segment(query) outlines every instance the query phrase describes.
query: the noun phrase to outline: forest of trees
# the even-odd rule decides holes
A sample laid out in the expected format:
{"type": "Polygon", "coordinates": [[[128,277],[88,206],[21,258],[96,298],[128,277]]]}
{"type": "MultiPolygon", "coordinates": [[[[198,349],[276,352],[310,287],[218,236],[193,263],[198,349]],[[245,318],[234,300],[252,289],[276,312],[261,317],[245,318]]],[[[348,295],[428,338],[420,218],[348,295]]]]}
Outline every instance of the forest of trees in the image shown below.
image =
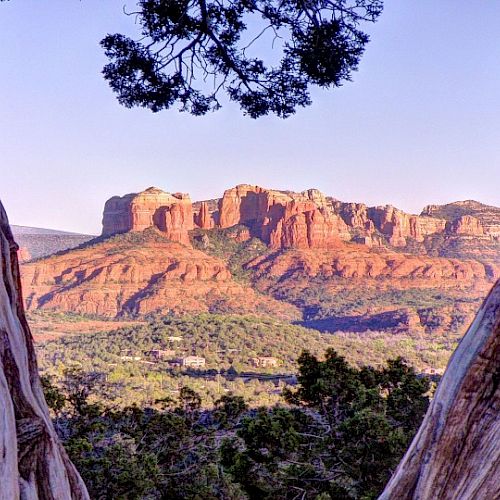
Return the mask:
{"type": "Polygon", "coordinates": [[[384,368],[353,368],[331,348],[323,361],[305,351],[298,360],[298,386],[285,392],[282,402],[270,407],[249,408],[243,397],[225,394],[209,409],[202,409],[200,395],[185,386],[176,398],[164,397],[145,407],[133,405],[120,409],[89,401],[94,387],[92,377],[76,370],[66,376],[58,385],[47,376],[43,380],[46,398],[53,414],[56,429],[70,457],[84,478],[93,499],[177,498],[182,499],[362,499],[377,498],[418,428],[429,403],[431,385],[428,379],[420,376],[401,359],[390,360],[384,368]]]}
{"type": "MultiPolygon", "coordinates": [[[[385,365],[387,358],[403,357],[420,373],[434,373],[437,368],[444,368],[456,341],[445,336],[440,338],[414,337],[375,332],[369,334],[325,333],[265,317],[212,314],[205,313],[197,315],[157,317],[146,323],[124,327],[108,332],[74,334],[40,344],[37,348],[42,373],[63,380],[68,370],[77,369],[92,376],[100,382],[94,387],[93,399],[99,399],[107,404],[123,407],[134,403],[147,405],[166,394],[177,396],[180,387],[187,386],[200,394],[203,407],[210,406],[224,394],[229,393],[243,397],[251,407],[276,404],[284,387],[296,378],[297,367],[296,362],[302,351],[307,350],[322,359],[326,348],[333,348],[354,367],[369,365],[379,368],[385,365]],[[167,350],[169,359],[194,355],[203,357],[205,361],[203,368],[172,367],[168,359],[151,359],[147,353],[154,349],[167,350]],[[277,366],[256,367],[252,360],[261,357],[272,357],[277,366]]],[[[39,312],[30,314],[34,321],[45,316],[52,317],[49,313],[39,312]]],[[[75,320],[75,329],[85,318],[68,316],[66,320],[75,320]]]]}

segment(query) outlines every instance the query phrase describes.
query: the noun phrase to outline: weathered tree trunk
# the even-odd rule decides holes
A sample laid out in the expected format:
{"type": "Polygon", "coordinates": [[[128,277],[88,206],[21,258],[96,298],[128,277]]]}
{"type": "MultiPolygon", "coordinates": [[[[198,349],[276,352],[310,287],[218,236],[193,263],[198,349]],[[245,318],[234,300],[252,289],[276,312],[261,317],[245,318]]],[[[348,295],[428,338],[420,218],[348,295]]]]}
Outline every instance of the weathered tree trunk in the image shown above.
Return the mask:
{"type": "Polygon", "coordinates": [[[46,500],[89,499],[85,485],[59,442],[51,422],[39,378],[31,333],[25,317],[21,292],[17,254],[18,247],[14,241],[3,206],[0,202],[0,361],[0,500],[33,499],[46,500]]]}
{"type": "Polygon", "coordinates": [[[482,305],[475,319],[451,359],[422,424],[410,447],[379,499],[419,499],[426,500],[457,499],[492,500],[500,498],[500,294],[500,281],[498,281],[482,305]]]}

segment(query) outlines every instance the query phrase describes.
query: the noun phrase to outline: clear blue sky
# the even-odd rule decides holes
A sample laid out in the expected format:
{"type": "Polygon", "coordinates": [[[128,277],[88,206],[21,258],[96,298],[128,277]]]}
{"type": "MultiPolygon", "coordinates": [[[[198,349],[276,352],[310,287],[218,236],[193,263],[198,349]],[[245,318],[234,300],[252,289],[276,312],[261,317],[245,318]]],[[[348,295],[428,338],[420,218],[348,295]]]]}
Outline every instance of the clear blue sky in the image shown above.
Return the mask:
{"type": "Polygon", "coordinates": [[[110,197],[155,185],[169,191],[189,192],[194,199],[217,197],[227,188],[239,183],[253,183],[269,187],[297,190],[315,187],[341,200],[381,204],[390,203],[412,212],[419,212],[424,205],[470,198],[500,206],[500,2],[496,0],[388,0],[380,21],[370,29],[372,40],[353,82],[338,90],[313,92],[314,104],[286,121],[271,117],[254,121],[241,115],[237,107],[228,105],[221,111],[200,119],[172,110],[155,115],[145,110],[121,108],[99,73],[105,60],[98,42],[106,33],[127,30],[131,20],[122,15],[123,0],[16,0],[0,5],[0,194],[12,223],[94,233],[99,233],[103,203],[110,197]]]}

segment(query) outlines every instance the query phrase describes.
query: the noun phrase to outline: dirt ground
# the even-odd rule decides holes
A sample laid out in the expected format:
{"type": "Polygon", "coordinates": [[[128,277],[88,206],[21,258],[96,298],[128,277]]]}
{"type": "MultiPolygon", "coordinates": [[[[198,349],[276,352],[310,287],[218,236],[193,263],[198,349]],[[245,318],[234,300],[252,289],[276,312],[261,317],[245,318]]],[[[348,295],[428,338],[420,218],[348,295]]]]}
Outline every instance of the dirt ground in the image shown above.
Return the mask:
{"type": "Polygon", "coordinates": [[[136,325],[142,323],[141,321],[95,320],[80,317],[76,318],[57,315],[31,313],[28,316],[28,320],[33,336],[35,343],[40,343],[45,341],[59,338],[65,335],[112,331],[122,327],[136,325]]]}

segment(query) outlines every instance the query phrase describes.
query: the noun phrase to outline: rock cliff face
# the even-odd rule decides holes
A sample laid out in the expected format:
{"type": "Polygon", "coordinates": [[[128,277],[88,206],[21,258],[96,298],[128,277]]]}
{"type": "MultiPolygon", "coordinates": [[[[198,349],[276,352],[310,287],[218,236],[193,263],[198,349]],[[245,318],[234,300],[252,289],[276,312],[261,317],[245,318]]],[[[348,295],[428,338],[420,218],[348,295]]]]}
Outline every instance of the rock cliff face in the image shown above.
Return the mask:
{"type": "Polygon", "coordinates": [[[193,213],[191,200],[188,195],[178,193],[174,194],[166,193],[157,188],[151,187],[140,193],[129,194],[122,197],[113,197],[106,202],[103,217],[103,236],[107,236],[130,231],[142,231],[150,227],[155,227],[164,233],[170,240],[189,245],[189,231],[193,229],[193,213]]]}
{"type": "Polygon", "coordinates": [[[447,232],[457,235],[478,236],[484,236],[484,229],[482,223],[476,218],[472,216],[468,215],[464,215],[457,218],[450,222],[446,222],[446,228],[447,232]]]}
{"type": "Polygon", "coordinates": [[[111,198],[106,202],[103,220],[103,236],[130,231],[141,231],[150,227],[155,227],[164,233],[169,239],[189,245],[189,232],[194,228],[206,230],[244,225],[248,228],[249,236],[259,238],[273,249],[323,249],[334,248],[344,241],[351,241],[372,247],[379,246],[403,248],[420,243],[420,253],[431,247],[436,251],[436,237],[449,238],[446,243],[438,242],[443,248],[444,257],[448,249],[463,244],[449,239],[456,237],[481,237],[496,241],[500,240],[500,209],[485,206],[475,202],[460,202],[444,206],[427,206],[421,215],[408,214],[390,205],[374,207],[369,207],[361,203],[344,203],[324,195],[318,190],[310,189],[301,193],[273,190],[251,185],[243,184],[227,190],[220,200],[208,200],[191,204],[188,195],[166,193],[156,188],[150,188],[140,193],[111,198]]]}
{"type": "Polygon", "coordinates": [[[241,185],[226,191],[219,204],[220,228],[226,228],[238,224],[249,225],[252,236],[260,238],[272,248],[328,248],[337,245],[341,240],[350,240],[350,234],[347,226],[341,218],[330,209],[328,199],[318,191],[313,189],[300,193],[295,193],[265,189],[257,186],[241,185]]]}
{"type": "Polygon", "coordinates": [[[368,217],[373,223],[374,228],[387,237],[389,243],[393,246],[398,247],[402,247],[406,246],[409,237],[421,243],[427,235],[443,232],[446,224],[446,220],[428,217],[412,215],[408,214],[389,205],[382,207],[375,207],[368,209],[368,217]]]}
{"type": "Polygon", "coordinates": [[[58,439],[50,418],[39,377],[31,333],[25,317],[20,282],[17,252],[18,248],[13,238],[4,209],[0,202],[0,408],[0,499],[5,500],[71,499],[78,500],[85,500],[89,498],[85,486],[58,439]]]}

